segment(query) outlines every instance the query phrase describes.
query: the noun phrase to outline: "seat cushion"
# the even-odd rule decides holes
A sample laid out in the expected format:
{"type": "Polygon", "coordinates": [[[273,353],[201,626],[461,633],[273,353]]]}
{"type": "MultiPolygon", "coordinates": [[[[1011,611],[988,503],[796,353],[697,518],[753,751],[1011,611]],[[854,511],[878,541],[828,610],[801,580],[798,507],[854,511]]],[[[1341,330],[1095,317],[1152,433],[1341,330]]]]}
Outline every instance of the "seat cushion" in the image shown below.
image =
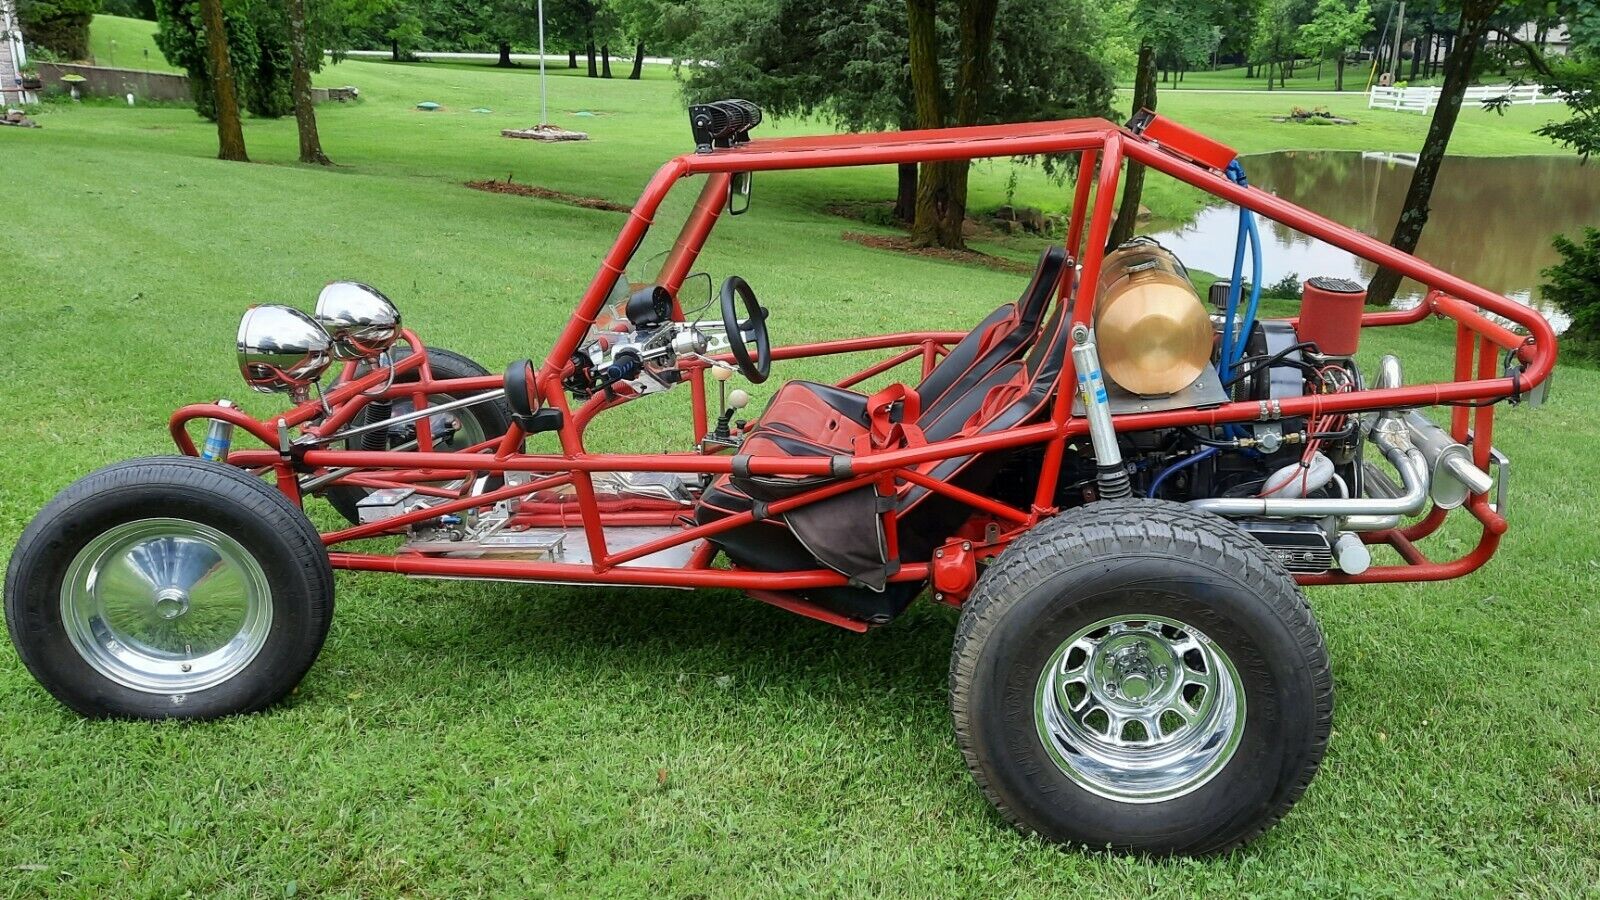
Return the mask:
{"type": "Polygon", "coordinates": [[[767,404],[752,435],[766,429],[800,436],[842,450],[847,449],[854,436],[864,432],[869,424],[866,396],[852,391],[814,382],[795,380],[783,384],[767,404]]]}

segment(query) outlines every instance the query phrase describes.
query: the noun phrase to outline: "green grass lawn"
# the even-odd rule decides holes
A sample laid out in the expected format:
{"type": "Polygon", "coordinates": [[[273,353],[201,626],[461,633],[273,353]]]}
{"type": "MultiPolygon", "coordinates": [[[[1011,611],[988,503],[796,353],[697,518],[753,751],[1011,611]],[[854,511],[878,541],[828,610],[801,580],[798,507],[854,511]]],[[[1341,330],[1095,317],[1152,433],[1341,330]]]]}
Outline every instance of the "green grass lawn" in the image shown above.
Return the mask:
{"type": "MultiPolygon", "coordinates": [[[[1193,91],[1267,91],[1267,71],[1265,66],[1257,66],[1251,78],[1251,69],[1241,66],[1225,66],[1220,69],[1199,69],[1186,72],[1180,81],[1176,75],[1156,84],[1160,90],[1193,91]]],[[[1332,62],[1325,62],[1318,68],[1316,59],[1301,59],[1290,76],[1280,85],[1274,77],[1274,91],[1334,91],[1339,82],[1332,62]]],[[[1376,83],[1371,62],[1363,60],[1344,63],[1344,89],[1349,93],[1365,93],[1368,83],[1376,83]]],[[[1400,67],[1400,80],[1411,85],[1435,85],[1443,81],[1443,76],[1406,78],[1412,63],[1406,60],[1400,67]]],[[[1506,83],[1509,75],[1484,74],[1480,81],[1506,83]]],[[[1129,74],[1124,86],[1133,86],[1133,79],[1129,74]]]]}
{"type": "Polygon", "coordinates": [[[93,61],[98,65],[166,72],[182,71],[168,62],[155,43],[154,36],[157,26],[156,22],[110,15],[97,15],[90,26],[90,51],[93,61]]]}
{"type": "MultiPolygon", "coordinates": [[[[1170,80],[1158,82],[1158,90],[1234,90],[1268,91],[1265,68],[1259,66],[1252,77],[1247,77],[1251,70],[1241,66],[1189,71],[1178,81],[1174,75],[1170,80]]],[[[1274,83],[1274,89],[1284,91],[1335,91],[1338,83],[1333,63],[1325,62],[1319,67],[1315,60],[1301,60],[1283,84],[1274,83]]],[[[1370,61],[1352,61],[1346,64],[1343,89],[1346,93],[1363,94],[1367,89],[1373,66],[1370,61]]],[[[1405,82],[1413,86],[1437,83],[1441,78],[1419,78],[1405,82]]],[[[1408,60],[1401,68],[1401,80],[1410,69],[1408,60]]]]}
{"type": "MultiPolygon", "coordinates": [[[[955,613],[925,604],[871,635],[855,636],[728,594],[432,582],[340,573],[337,617],[321,659],[288,703],[261,715],[192,727],[82,721],[53,702],[7,648],[0,656],[0,896],[745,896],[849,894],[912,896],[1585,895],[1600,879],[1600,692],[1600,541],[1594,530],[1593,441],[1600,373],[1568,370],[1553,406],[1504,410],[1495,439],[1516,460],[1511,530],[1501,554],[1483,573],[1447,584],[1312,590],[1335,666],[1337,729],[1323,770],[1298,808],[1259,842],[1224,859],[1161,862],[1058,851],[1003,828],[969,779],[951,736],[944,687],[955,613]]],[[[462,180],[498,177],[631,203],[655,165],[690,145],[680,100],[662,68],[642,82],[590,80],[554,70],[551,118],[590,131],[592,142],[549,146],[500,139],[498,129],[535,121],[538,84],[529,72],[462,66],[347,63],[321,73],[319,83],[360,85],[363,101],[318,110],[333,170],[296,166],[293,121],[246,122],[252,166],[216,162],[214,129],[183,109],[48,105],[39,129],[0,132],[10,202],[0,305],[0,555],[51,494],[95,467],[130,456],[170,452],[166,416],[183,403],[226,395],[263,414],[281,402],[245,391],[233,363],[234,326],[248,302],[308,306],[324,281],[354,277],[382,287],[429,342],[467,352],[491,368],[544,353],[622,222],[621,215],[464,189],[462,180]]],[[[839,239],[853,224],[822,211],[829,201],[888,199],[892,170],[761,175],[751,214],[724,222],[700,261],[715,277],[743,273],[771,308],[776,341],[971,323],[1022,288],[1022,276],[874,251],[839,239]]],[[[1269,123],[1284,101],[1194,94],[1164,100],[1163,111],[1250,151],[1299,146],[1416,150],[1426,119],[1374,112],[1349,130],[1269,123]]],[[[688,432],[686,391],[603,416],[593,431],[598,449],[680,449],[688,432]]],[[[1549,112],[1463,115],[1455,149],[1476,153],[1554,152],[1527,132],[1549,112]]],[[[1442,377],[1449,364],[1448,329],[1434,323],[1369,338],[1365,353],[1399,352],[1413,380],[1442,377]]],[[[979,167],[974,205],[1002,202],[1009,162],[979,167]]],[[[1062,189],[1024,168],[1017,198],[1058,208],[1062,189]]],[[[1434,547],[1441,556],[1467,550],[1469,535],[1456,528],[1434,547]]],[[[829,367],[777,364],[776,378],[829,375],[829,367]]],[[[308,510],[325,527],[334,514],[318,500],[308,510]]],[[[1159,202],[1181,213],[1181,191],[1159,202]]]]}

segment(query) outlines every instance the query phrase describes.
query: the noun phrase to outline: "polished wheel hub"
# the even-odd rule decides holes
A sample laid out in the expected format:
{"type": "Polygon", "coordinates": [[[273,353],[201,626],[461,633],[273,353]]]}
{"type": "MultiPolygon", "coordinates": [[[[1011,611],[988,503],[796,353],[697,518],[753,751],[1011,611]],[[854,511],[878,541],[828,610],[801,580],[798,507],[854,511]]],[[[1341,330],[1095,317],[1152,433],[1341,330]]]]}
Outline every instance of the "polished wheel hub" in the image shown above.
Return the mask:
{"type": "Polygon", "coordinates": [[[97,672],[126,687],[154,693],[182,694],[213,686],[238,673],[256,657],[268,637],[272,616],[271,594],[265,574],[252,555],[236,540],[209,526],[181,519],[153,518],[121,524],[96,537],[74,558],[61,588],[61,610],[66,632],[75,649],[97,672]]]}
{"type": "Polygon", "coordinates": [[[1244,730],[1245,706],[1240,677],[1228,656],[1197,629],[1172,619],[1146,616],[1121,616],[1102,620],[1077,632],[1055,651],[1042,673],[1036,695],[1036,721],[1042,742],[1062,771],[1081,786],[1098,795],[1126,802],[1156,802],[1184,795],[1212,779],[1230,759],[1244,730]]]}

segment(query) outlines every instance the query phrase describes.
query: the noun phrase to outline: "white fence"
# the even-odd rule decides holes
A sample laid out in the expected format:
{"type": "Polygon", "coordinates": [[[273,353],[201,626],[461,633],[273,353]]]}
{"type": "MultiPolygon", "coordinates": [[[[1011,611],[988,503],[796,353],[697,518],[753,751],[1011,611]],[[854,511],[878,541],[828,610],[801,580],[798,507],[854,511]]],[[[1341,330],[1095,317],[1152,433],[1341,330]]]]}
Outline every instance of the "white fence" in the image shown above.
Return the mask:
{"type": "MultiPolygon", "coordinates": [[[[1427,114],[1438,104],[1443,89],[1436,87],[1406,87],[1400,88],[1375,86],[1369,91],[1368,107],[1427,114]]],[[[1493,85],[1468,87],[1463,102],[1480,104],[1485,101],[1505,97],[1511,105],[1533,105],[1562,102],[1562,94],[1536,84],[1522,85],[1493,85]]]]}

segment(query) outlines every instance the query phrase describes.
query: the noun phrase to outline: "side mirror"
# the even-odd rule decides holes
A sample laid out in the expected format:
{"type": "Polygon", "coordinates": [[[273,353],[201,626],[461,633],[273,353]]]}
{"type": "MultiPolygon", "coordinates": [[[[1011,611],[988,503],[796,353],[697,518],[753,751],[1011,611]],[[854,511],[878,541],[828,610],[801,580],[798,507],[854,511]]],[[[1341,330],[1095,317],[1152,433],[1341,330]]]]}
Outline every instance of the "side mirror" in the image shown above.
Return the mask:
{"type": "Polygon", "coordinates": [[[730,179],[728,201],[728,214],[733,215],[740,215],[748,211],[750,203],[751,187],[753,173],[747,171],[733,173],[730,179]],[[742,199],[742,204],[737,202],[742,199]]]}

